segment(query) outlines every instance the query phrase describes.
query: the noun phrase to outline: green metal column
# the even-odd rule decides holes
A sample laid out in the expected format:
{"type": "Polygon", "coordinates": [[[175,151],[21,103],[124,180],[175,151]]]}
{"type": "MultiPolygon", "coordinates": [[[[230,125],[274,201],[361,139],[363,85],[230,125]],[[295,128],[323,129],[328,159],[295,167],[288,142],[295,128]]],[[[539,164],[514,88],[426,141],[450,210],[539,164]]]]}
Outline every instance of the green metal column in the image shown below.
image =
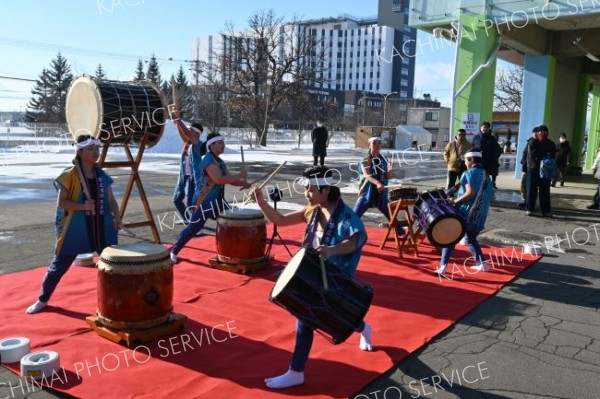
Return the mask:
{"type": "Polygon", "coordinates": [[[589,91],[589,76],[585,74],[579,74],[577,90],[577,98],[575,106],[575,111],[571,142],[572,153],[571,158],[571,167],[578,167],[581,163],[581,150],[583,143],[587,113],[587,107],[589,91]]]}
{"type": "Polygon", "coordinates": [[[596,155],[596,151],[600,145],[600,85],[594,85],[592,91],[592,110],[589,130],[588,135],[588,143],[585,161],[585,168],[589,170],[592,166],[596,155]]]}
{"type": "MultiPolygon", "coordinates": [[[[470,78],[479,67],[488,61],[498,42],[498,33],[495,27],[486,29],[482,21],[486,20],[486,15],[461,15],[459,21],[462,27],[460,46],[457,59],[457,71],[455,93],[470,78]]],[[[463,113],[478,113],[480,117],[479,122],[492,121],[496,63],[495,59],[489,68],[483,68],[479,74],[459,95],[456,99],[452,135],[458,127],[463,127],[463,113]]]]}

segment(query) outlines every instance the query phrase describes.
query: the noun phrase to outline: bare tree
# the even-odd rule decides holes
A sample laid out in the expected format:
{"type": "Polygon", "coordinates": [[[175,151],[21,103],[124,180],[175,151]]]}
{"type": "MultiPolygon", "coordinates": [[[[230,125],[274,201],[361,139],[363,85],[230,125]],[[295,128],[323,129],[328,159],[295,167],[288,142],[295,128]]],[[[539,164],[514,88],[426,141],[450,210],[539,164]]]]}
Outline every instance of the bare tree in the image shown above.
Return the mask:
{"type": "Polygon", "coordinates": [[[495,111],[511,111],[513,112],[520,111],[521,105],[521,100],[523,89],[523,69],[520,67],[515,66],[505,69],[501,69],[497,72],[496,79],[494,97],[495,101],[494,108],[495,111]]]}
{"type": "Polygon", "coordinates": [[[227,33],[222,35],[224,48],[218,49],[212,56],[215,61],[209,73],[213,75],[211,84],[216,84],[218,80],[227,93],[227,104],[232,110],[236,111],[244,122],[255,130],[258,143],[266,145],[268,128],[271,117],[287,98],[291,97],[296,90],[296,85],[308,85],[318,80],[323,62],[324,47],[317,43],[310,31],[303,28],[299,20],[294,19],[287,24],[271,10],[261,10],[250,17],[248,30],[240,33],[235,31],[231,25],[227,25],[227,33]]]}

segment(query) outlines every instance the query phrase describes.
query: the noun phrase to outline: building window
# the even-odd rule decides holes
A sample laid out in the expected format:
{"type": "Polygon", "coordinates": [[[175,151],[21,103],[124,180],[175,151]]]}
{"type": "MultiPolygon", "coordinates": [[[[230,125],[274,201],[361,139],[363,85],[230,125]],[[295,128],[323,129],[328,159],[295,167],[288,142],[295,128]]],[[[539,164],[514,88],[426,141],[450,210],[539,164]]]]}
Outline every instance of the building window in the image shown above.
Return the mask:
{"type": "Polygon", "coordinates": [[[406,79],[401,79],[401,86],[408,86],[408,80],[406,79]]]}
{"type": "Polygon", "coordinates": [[[402,98],[406,98],[408,97],[407,95],[407,91],[403,90],[400,91],[400,95],[402,98]]]}
{"type": "Polygon", "coordinates": [[[425,119],[427,121],[438,121],[438,114],[440,114],[436,111],[432,111],[430,112],[426,112],[425,119]]]}
{"type": "Polygon", "coordinates": [[[402,75],[407,76],[408,76],[408,69],[404,68],[402,68],[401,73],[402,75]]]}

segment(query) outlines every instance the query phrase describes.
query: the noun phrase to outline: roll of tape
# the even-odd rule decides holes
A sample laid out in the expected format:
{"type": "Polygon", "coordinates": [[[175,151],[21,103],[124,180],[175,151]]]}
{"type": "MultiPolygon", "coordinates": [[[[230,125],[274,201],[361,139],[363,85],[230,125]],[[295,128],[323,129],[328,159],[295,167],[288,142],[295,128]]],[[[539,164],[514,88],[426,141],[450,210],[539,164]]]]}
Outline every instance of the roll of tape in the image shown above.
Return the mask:
{"type": "Polygon", "coordinates": [[[21,360],[21,373],[23,378],[40,379],[44,378],[51,379],[54,372],[58,373],[60,366],[60,361],[59,354],[54,351],[45,350],[45,351],[34,352],[24,356],[21,360]]]}
{"type": "Polygon", "coordinates": [[[75,260],[74,263],[76,266],[94,266],[94,254],[92,253],[86,253],[84,254],[78,254],[75,260]]]}
{"type": "Polygon", "coordinates": [[[19,362],[23,356],[27,355],[30,351],[30,340],[25,337],[11,337],[0,340],[0,363],[10,363],[19,362]]]}

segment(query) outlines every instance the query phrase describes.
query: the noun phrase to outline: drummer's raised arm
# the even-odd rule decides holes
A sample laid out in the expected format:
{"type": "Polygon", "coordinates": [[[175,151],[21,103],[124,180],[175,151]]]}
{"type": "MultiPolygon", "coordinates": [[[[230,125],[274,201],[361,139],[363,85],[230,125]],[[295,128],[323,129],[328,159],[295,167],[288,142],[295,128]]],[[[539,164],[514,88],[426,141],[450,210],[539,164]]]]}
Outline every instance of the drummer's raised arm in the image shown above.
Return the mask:
{"type": "Polygon", "coordinates": [[[171,116],[174,123],[176,124],[178,132],[181,138],[185,142],[190,142],[195,145],[198,143],[198,138],[199,134],[195,135],[187,128],[181,119],[179,110],[175,109],[171,111],[171,116]]]}
{"type": "Polygon", "coordinates": [[[274,224],[280,226],[285,226],[303,223],[305,222],[304,217],[304,209],[292,212],[284,215],[280,213],[272,207],[271,207],[262,194],[261,190],[255,186],[248,194],[253,201],[257,203],[267,218],[274,224]]]}

